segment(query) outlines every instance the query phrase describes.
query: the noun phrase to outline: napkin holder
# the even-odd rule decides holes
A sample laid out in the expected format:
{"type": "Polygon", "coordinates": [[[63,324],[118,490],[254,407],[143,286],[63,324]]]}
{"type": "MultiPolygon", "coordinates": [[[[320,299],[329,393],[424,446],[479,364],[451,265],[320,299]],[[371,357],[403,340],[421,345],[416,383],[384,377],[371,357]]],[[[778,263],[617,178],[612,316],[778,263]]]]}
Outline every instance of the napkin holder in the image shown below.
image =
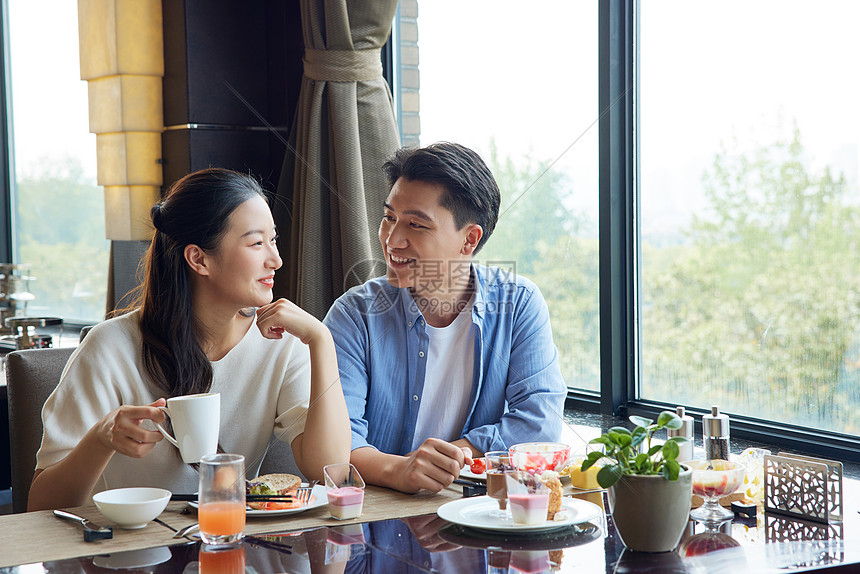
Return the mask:
{"type": "Polygon", "coordinates": [[[824,523],[765,513],[765,548],[767,564],[772,568],[790,571],[802,568],[812,568],[824,566],[842,565],[845,561],[845,551],[843,526],[842,522],[824,523]]]}
{"type": "Polygon", "coordinates": [[[833,461],[792,454],[779,453],[779,455],[764,455],[765,487],[764,508],[766,513],[771,512],[820,523],[840,522],[843,518],[843,504],[842,463],[833,461]]]}
{"type": "Polygon", "coordinates": [[[765,539],[768,543],[777,542],[811,541],[820,540],[844,540],[843,522],[824,523],[785,516],[777,514],[766,514],[764,523],[765,539]]]}

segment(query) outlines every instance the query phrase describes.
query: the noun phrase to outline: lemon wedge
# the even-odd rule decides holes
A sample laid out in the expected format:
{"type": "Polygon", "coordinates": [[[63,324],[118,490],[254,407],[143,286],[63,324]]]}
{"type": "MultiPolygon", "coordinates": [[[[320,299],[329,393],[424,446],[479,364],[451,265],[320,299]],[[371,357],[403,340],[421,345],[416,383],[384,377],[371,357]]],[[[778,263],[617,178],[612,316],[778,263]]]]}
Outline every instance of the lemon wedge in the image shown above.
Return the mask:
{"type": "Polygon", "coordinates": [[[589,490],[601,488],[597,481],[597,474],[601,467],[597,463],[584,472],[581,471],[582,460],[576,460],[563,469],[560,473],[570,477],[572,486],[576,488],[589,490]]]}

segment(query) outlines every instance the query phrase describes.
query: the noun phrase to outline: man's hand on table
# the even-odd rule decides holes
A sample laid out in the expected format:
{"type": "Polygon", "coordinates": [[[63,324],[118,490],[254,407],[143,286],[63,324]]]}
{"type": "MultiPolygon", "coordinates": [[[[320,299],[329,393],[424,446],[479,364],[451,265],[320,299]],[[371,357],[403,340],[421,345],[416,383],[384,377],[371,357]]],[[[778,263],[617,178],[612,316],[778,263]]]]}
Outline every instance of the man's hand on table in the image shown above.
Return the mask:
{"type": "Polygon", "coordinates": [[[460,446],[435,438],[429,438],[415,450],[403,456],[383,453],[369,447],[359,448],[352,451],[351,460],[367,483],[388,487],[407,493],[415,493],[423,489],[437,493],[451,484],[459,475],[461,469],[472,462],[471,448],[460,446]]]}
{"type": "Polygon", "coordinates": [[[472,462],[471,454],[466,447],[460,447],[437,438],[428,438],[415,450],[402,457],[397,474],[401,478],[400,485],[394,487],[404,492],[417,492],[422,489],[438,492],[451,484],[459,475],[461,469],[472,462]]]}

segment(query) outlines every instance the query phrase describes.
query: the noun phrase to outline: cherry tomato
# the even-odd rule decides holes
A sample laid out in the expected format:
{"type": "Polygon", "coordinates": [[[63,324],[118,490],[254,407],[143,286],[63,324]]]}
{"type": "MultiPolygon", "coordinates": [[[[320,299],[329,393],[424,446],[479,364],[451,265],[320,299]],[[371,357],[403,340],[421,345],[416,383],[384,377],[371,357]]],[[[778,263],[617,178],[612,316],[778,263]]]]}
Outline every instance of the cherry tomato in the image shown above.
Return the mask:
{"type": "Polygon", "coordinates": [[[475,458],[470,466],[470,469],[473,474],[479,475],[484,473],[486,469],[485,463],[483,458],[475,458]]]}

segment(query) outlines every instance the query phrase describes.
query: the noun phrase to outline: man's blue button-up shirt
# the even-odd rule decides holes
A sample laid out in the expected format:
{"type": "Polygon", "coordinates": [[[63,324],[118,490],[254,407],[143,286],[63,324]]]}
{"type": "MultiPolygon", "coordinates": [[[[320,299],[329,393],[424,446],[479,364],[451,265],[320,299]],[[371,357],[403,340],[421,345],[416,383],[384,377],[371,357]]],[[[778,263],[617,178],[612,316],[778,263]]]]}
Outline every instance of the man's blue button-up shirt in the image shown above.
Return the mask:
{"type": "MultiPolygon", "coordinates": [[[[461,434],[480,451],[503,450],[516,443],[536,441],[557,441],[560,437],[566,388],[558,364],[558,353],[553,343],[547,306],[537,286],[529,280],[499,269],[473,265],[477,288],[472,313],[475,330],[475,359],[469,412],[461,434]]],[[[351,420],[352,449],[371,446],[385,453],[402,455],[411,451],[416,422],[424,386],[429,342],[424,319],[408,289],[394,287],[383,276],[351,289],[335,302],[324,321],[332,333],[336,347],[342,386],[351,420]]]]}

